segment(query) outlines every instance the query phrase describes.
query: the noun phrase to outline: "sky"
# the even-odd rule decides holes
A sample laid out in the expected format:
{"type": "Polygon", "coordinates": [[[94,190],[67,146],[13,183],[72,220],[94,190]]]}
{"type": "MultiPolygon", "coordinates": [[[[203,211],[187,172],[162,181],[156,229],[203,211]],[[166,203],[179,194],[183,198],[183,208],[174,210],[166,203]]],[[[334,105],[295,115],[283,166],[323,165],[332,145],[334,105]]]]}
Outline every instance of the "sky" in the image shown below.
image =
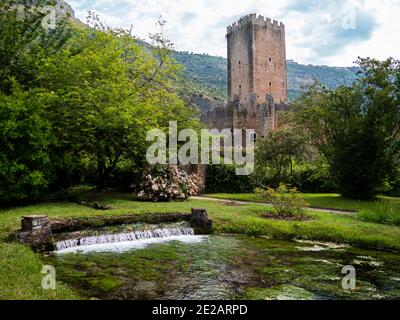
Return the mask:
{"type": "Polygon", "coordinates": [[[160,17],[168,22],[164,29],[165,34],[174,44],[177,50],[221,56],[226,57],[226,27],[236,21],[242,16],[253,13],[283,22],[286,27],[287,58],[303,64],[338,66],[351,66],[358,56],[375,58],[383,60],[390,56],[400,59],[400,0],[232,0],[65,0],[73,7],[77,18],[85,22],[88,10],[96,12],[111,27],[133,27],[133,33],[141,39],[148,40],[149,34],[159,32],[157,21],[160,17]]]}

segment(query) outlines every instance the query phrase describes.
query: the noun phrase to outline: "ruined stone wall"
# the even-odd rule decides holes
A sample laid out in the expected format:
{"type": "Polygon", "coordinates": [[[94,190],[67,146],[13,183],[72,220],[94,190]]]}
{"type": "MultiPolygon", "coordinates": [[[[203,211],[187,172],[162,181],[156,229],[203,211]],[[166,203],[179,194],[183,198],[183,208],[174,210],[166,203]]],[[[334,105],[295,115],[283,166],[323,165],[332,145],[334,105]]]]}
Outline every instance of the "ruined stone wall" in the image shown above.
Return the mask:
{"type": "Polygon", "coordinates": [[[221,107],[216,107],[206,113],[201,115],[201,119],[204,124],[206,124],[207,127],[211,129],[216,129],[220,130],[233,128],[232,127],[232,110],[233,109],[228,106],[225,106],[221,107]]]}
{"type": "Polygon", "coordinates": [[[257,96],[255,94],[251,94],[248,103],[240,103],[238,99],[229,103],[229,107],[233,108],[232,127],[235,128],[243,128],[254,129],[256,134],[256,138],[262,138],[266,136],[268,132],[278,129],[278,125],[280,114],[284,111],[289,111],[289,106],[285,103],[275,104],[271,96],[265,96],[264,99],[265,99],[264,103],[259,103],[257,96]]]}

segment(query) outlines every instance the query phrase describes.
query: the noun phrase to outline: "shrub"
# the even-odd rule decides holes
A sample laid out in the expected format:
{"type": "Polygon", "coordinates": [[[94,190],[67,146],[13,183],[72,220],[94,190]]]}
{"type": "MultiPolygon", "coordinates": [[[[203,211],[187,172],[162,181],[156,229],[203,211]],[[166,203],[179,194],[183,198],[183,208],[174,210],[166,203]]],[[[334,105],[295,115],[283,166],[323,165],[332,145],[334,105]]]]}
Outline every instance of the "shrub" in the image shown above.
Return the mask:
{"type": "Polygon", "coordinates": [[[46,95],[33,91],[27,93],[21,92],[19,88],[15,88],[14,92],[9,97],[0,93],[0,204],[8,204],[23,201],[35,200],[41,197],[46,190],[50,179],[51,167],[48,152],[48,148],[51,139],[50,134],[50,124],[43,119],[44,106],[46,95]]]}
{"type": "Polygon", "coordinates": [[[395,225],[400,226],[400,209],[398,205],[396,206],[393,202],[387,201],[380,201],[376,203],[374,209],[363,210],[358,213],[357,216],[360,220],[367,222],[379,223],[380,224],[395,225]]]}
{"type": "Polygon", "coordinates": [[[278,215],[283,216],[302,216],[306,213],[304,207],[309,206],[304,200],[299,197],[299,193],[297,188],[288,188],[285,184],[281,183],[277,189],[269,188],[266,190],[260,189],[256,189],[256,193],[260,193],[270,202],[278,215]]]}
{"type": "Polygon", "coordinates": [[[246,229],[245,234],[248,236],[254,237],[258,237],[262,235],[262,231],[259,227],[252,225],[246,229]]]}
{"type": "Polygon", "coordinates": [[[301,192],[312,193],[339,193],[340,191],[337,185],[330,175],[329,172],[329,166],[322,161],[317,161],[308,163],[294,167],[293,178],[288,180],[290,184],[298,187],[301,192]]]}
{"type": "Polygon", "coordinates": [[[168,166],[166,167],[154,167],[151,173],[147,174],[140,185],[140,191],[138,195],[140,199],[162,202],[163,201],[181,201],[186,200],[189,196],[198,195],[201,185],[201,181],[199,176],[195,174],[190,175],[176,166],[168,166]]]}
{"type": "Polygon", "coordinates": [[[206,193],[243,193],[252,192],[254,187],[252,181],[251,176],[238,176],[235,171],[236,167],[233,165],[227,165],[223,164],[221,165],[210,165],[207,167],[206,184],[206,193]]]}

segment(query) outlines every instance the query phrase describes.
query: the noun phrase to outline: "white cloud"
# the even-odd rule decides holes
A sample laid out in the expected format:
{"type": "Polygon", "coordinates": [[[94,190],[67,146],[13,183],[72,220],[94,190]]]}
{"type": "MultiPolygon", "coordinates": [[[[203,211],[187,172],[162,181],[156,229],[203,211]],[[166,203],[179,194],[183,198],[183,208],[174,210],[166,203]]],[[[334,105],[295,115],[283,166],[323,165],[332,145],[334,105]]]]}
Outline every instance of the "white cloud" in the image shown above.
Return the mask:
{"type": "Polygon", "coordinates": [[[397,35],[400,30],[400,0],[353,0],[349,7],[349,1],[339,0],[284,0],[276,1],[254,0],[160,0],[145,1],[141,0],[67,0],[74,9],[77,17],[84,21],[88,10],[94,10],[111,26],[133,27],[134,33],[144,39],[148,39],[148,34],[158,32],[156,22],[160,15],[167,21],[166,33],[178,50],[190,51],[222,56],[226,56],[226,44],[225,40],[226,26],[248,13],[256,13],[282,21],[286,26],[287,58],[303,63],[343,66],[351,65],[357,56],[369,56],[383,59],[389,56],[400,57],[400,42],[397,35]],[[343,31],[342,22],[346,8],[355,8],[358,19],[355,30],[343,31]]]}

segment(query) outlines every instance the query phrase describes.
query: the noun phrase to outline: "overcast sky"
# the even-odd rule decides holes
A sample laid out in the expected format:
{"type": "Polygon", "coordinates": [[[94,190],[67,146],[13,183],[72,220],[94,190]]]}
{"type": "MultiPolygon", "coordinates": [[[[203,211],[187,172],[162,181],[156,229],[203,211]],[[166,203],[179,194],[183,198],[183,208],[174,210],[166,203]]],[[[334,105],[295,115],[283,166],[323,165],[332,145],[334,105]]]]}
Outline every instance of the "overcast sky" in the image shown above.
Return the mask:
{"type": "Polygon", "coordinates": [[[222,56],[226,56],[226,44],[225,39],[226,27],[244,15],[255,13],[281,21],[286,25],[287,58],[306,64],[323,64],[333,66],[351,66],[357,56],[367,56],[382,59],[392,56],[400,59],[400,0],[234,0],[66,0],[73,8],[78,18],[85,22],[88,10],[96,11],[110,26],[128,27],[133,25],[134,34],[143,39],[148,39],[148,34],[157,32],[156,22],[160,15],[167,21],[166,34],[174,43],[177,50],[222,56]]]}

